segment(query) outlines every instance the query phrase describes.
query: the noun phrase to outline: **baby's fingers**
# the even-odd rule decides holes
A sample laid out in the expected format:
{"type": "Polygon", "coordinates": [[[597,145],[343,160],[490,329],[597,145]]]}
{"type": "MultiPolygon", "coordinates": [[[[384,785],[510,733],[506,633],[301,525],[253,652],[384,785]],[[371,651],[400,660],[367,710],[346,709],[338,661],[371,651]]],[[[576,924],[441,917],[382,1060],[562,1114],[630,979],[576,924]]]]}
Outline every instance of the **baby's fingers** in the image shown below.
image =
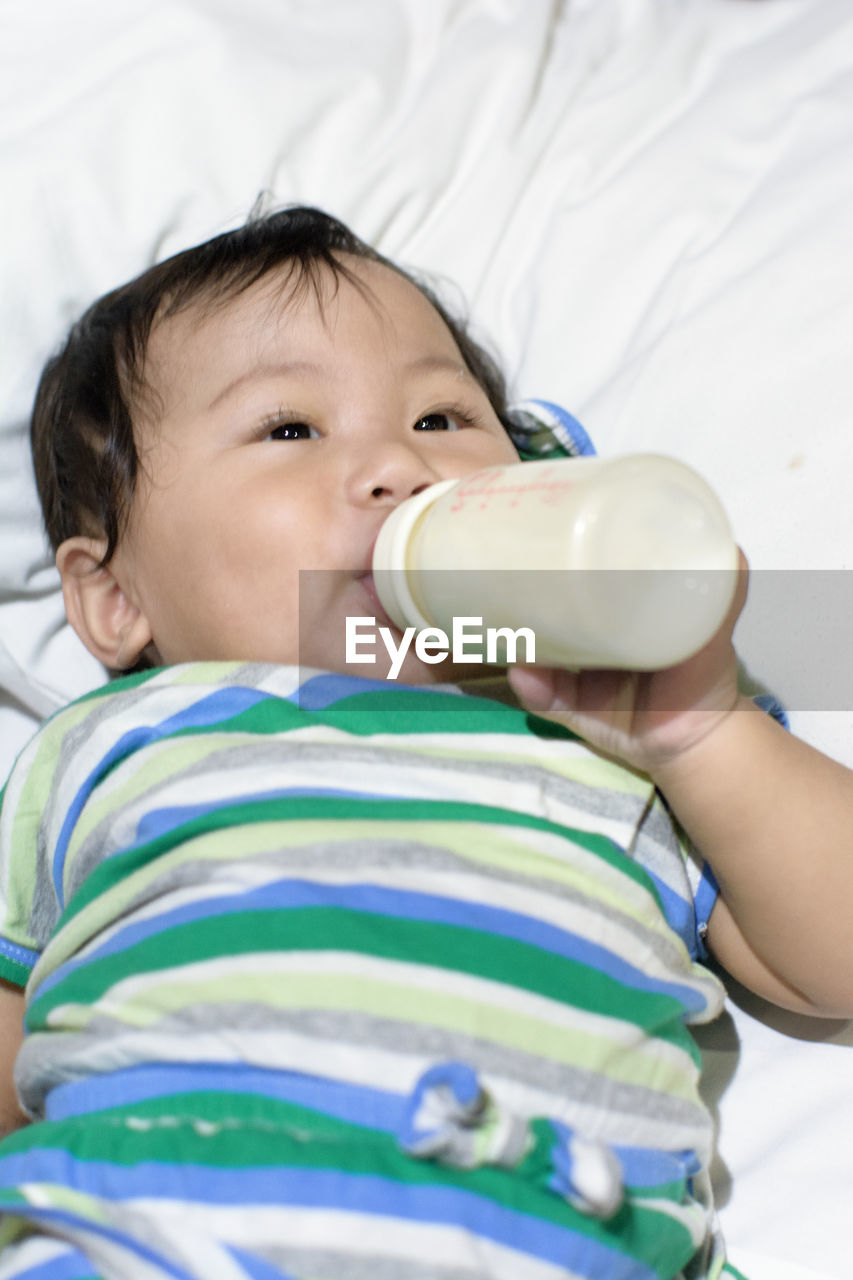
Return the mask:
{"type": "Polygon", "coordinates": [[[605,670],[574,672],[536,667],[514,667],[509,674],[509,682],[524,707],[534,714],[561,724],[600,750],[634,764],[638,753],[634,735],[634,724],[640,686],[639,673],[605,670]]]}
{"type": "Polygon", "coordinates": [[[571,678],[571,674],[550,668],[518,665],[509,669],[508,676],[509,683],[519,700],[530,712],[547,717],[552,714],[559,714],[560,707],[566,710],[566,699],[570,691],[559,686],[566,683],[564,677],[571,678]]]}

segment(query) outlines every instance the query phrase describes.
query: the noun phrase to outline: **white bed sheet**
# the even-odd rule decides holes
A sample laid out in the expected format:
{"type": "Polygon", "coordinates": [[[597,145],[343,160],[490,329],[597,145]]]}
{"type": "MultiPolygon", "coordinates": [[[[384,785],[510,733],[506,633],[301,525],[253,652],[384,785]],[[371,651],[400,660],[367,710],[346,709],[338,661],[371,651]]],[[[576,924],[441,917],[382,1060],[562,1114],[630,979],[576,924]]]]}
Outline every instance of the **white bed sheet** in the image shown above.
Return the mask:
{"type": "MultiPolygon", "coordinates": [[[[74,5],[7,0],[0,11],[0,261],[0,776],[42,715],[104,677],[65,626],[56,578],[41,539],[24,428],[39,369],[72,318],[95,296],[168,253],[242,221],[257,195],[324,205],[393,257],[458,283],[476,320],[502,353],[517,393],[557,399],[581,417],[603,454],[650,448],[679,456],[703,472],[722,496],[755,570],[756,589],[737,637],[747,666],[788,701],[796,731],[853,765],[853,695],[846,689],[849,563],[853,304],[853,17],[848,0],[128,0],[75,0],[74,5]]],[[[719,1190],[732,1257],[756,1280],[849,1280],[853,1273],[846,1231],[853,1184],[853,1089],[850,1027],[807,1024],[743,1001],[702,1038],[720,1118],[719,1190]]]]}

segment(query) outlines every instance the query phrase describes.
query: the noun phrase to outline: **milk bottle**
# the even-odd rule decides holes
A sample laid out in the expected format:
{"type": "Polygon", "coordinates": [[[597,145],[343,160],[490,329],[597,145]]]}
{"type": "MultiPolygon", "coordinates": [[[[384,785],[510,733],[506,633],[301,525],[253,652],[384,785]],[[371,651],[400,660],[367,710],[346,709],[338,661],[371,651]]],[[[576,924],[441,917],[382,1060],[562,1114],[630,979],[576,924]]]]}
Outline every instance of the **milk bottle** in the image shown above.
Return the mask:
{"type": "MultiPolygon", "coordinates": [[[[459,479],[436,483],[396,507],[381,528],[373,554],[374,583],[383,607],[396,626],[452,630],[454,618],[482,618],[483,634],[488,628],[500,635],[497,662],[514,660],[500,633],[526,628],[535,635],[535,661],[543,665],[655,670],[675,664],[699,650],[719,628],[733,599],[739,557],[725,511],[705,481],[685,464],[661,455],[638,454],[606,459],[590,457],[528,462],[484,469],[459,479]]],[[[528,650],[522,645],[518,660],[527,660],[528,650]]]]}

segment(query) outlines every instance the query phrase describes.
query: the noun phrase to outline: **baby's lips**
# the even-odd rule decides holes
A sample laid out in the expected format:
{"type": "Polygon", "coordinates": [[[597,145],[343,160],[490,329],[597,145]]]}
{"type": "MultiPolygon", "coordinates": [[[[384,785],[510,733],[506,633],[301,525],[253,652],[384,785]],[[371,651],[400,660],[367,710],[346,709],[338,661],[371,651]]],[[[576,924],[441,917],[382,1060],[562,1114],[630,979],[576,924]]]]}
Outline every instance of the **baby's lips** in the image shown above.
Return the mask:
{"type": "Polygon", "coordinates": [[[378,626],[394,627],[393,623],[384,610],[375,586],[372,569],[357,576],[371,604],[376,622],[378,626]]]}

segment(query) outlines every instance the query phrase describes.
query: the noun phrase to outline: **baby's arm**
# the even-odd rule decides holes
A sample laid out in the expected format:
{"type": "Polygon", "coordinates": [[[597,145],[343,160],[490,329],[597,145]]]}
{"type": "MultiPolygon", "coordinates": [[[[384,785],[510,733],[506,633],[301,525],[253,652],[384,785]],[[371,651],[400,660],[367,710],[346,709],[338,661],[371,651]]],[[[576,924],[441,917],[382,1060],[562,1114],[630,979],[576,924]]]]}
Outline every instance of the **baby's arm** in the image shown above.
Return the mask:
{"type": "Polygon", "coordinates": [[[680,666],[661,673],[570,672],[518,667],[509,679],[528,709],[568,725],[602,750],[651,775],[694,843],[712,866],[722,895],[710,918],[708,942],[716,958],[740,982],[782,1006],[824,1016],[853,1017],[853,773],[791,735],[737,692],[737,667],[730,636],[746,594],[745,566],[739,593],[726,624],[704,651],[680,666]]]}
{"type": "Polygon", "coordinates": [[[708,944],[719,962],[745,985],[786,1008],[828,1016],[853,1017],[853,773],[785,731],[772,719],[745,698],[709,737],[655,771],[655,780],[688,832],[713,868],[722,896],[709,921],[708,944]]]}
{"type": "Polygon", "coordinates": [[[0,1137],[28,1122],[18,1104],[12,1077],[14,1062],[23,1038],[24,993],[18,988],[0,979],[0,1137]]]}

